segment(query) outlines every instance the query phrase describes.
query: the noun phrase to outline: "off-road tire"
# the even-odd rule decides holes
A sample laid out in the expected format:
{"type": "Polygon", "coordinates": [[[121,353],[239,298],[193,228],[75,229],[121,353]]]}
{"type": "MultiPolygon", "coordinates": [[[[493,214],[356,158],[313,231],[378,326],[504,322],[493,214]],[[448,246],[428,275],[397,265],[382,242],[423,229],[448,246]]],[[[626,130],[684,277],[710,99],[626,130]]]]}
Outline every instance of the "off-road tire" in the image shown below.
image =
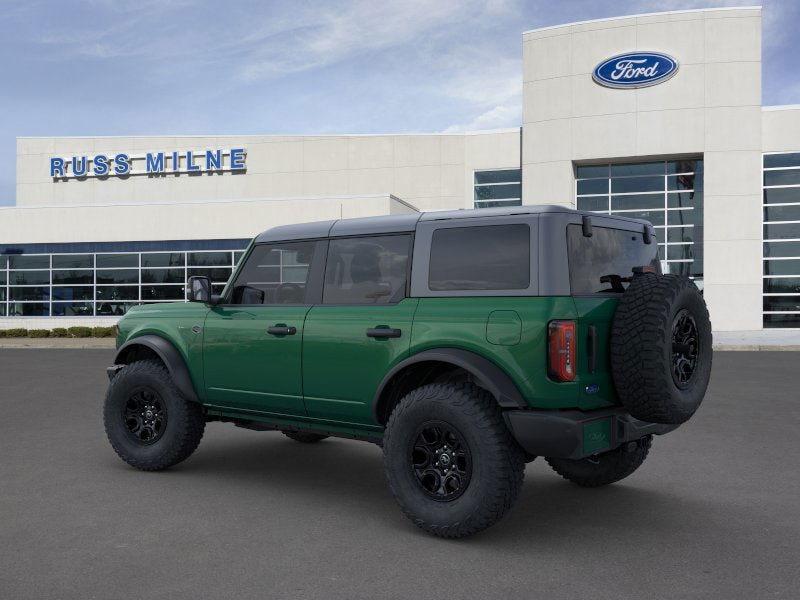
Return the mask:
{"type": "Polygon", "coordinates": [[[383,440],[385,472],[391,492],[406,516],[416,525],[427,532],[443,538],[460,538],[474,534],[492,525],[502,518],[515,502],[523,483],[525,464],[525,454],[509,433],[499,409],[490,393],[467,381],[454,381],[426,385],[412,391],[400,400],[390,415],[383,440]],[[411,458],[417,431],[431,422],[445,423],[461,436],[471,456],[471,477],[460,496],[448,501],[433,500],[423,489],[415,475],[411,458]]]}
{"type": "Polygon", "coordinates": [[[712,365],[712,339],[711,324],[703,296],[690,279],[675,275],[660,275],[648,273],[635,276],[619,302],[612,323],[610,347],[612,374],[617,393],[622,403],[633,417],[646,421],[665,424],[679,424],[688,420],[698,408],[706,392],[712,365]],[[673,329],[681,315],[689,315],[696,331],[696,357],[691,377],[679,386],[673,374],[673,355],[676,346],[673,341],[673,329]]]}
{"type": "Polygon", "coordinates": [[[583,487],[600,487],[616,482],[632,474],[644,461],[648,454],[652,441],[652,436],[648,435],[638,440],[625,444],[614,450],[591,457],[578,460],[555,458],[546,458],[546,462],[550,465],[553,470],[567,480],[583,487]]]}
{"type": "Polygon", "coordinates": [[[172,380],[165,366],[157,360],[140,360],[127,365],[116,374],[109,385],[104,405],[104,424],[107,437],[118,456],[131,466],[144,471],[156,471],[166,469],[188,458],[197,447],[204,433],[205,420],[201,406],[184,398],[172,380]],[[154,443],[147,445],[138,442],[127,428],[123,414],[130,392],[143,386],[156,392],[166,407],[166,424],[163,432],[154,443]]]}
{"type": "Polygon", "coordinates": [[[310,432],[282,430],[282,433],[287,437],[295,441],[303,443],[316,443],[329,437],[330,436],[310,432]]]}

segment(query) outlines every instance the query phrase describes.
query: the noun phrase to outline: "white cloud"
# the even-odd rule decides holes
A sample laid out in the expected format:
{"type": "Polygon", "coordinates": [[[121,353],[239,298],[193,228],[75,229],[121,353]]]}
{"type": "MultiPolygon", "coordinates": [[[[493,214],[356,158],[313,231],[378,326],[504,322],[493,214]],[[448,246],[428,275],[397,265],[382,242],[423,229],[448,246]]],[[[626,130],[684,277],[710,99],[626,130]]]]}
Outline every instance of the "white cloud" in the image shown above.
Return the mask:
{"type": "Polygon", "coordinates": [[[468,10],[473,2],[466,4],[453,1],[433,2],[418,0],[385,3],[360,0],[345,7],[306,11],[298,19],[304,26],[272,33],[257,40],[249,39],[252,49],[245,66],[238,71],[242,79],[252,81],[313,69],[336,63],[360,54],[382,50],[410,43],[426,34],[445,27],[463,11],[468,10]]]}
{"type": "Polygon", "coordinates": [[[519,102],[513,102],[509,104],[498,105],[480,114],[469,122],[450,126],[443,130],[446,133],[499,129],[519,126],[521,123],[521,107],[519,102]]]}

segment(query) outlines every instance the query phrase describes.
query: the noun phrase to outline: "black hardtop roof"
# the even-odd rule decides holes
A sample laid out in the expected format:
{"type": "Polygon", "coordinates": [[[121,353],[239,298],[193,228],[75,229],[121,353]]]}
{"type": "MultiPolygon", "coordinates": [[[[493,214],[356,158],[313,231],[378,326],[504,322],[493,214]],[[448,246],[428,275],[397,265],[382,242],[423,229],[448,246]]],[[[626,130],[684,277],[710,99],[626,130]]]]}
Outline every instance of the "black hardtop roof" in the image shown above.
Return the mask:
{"type": "Polygon", "coordinates": [[[278,226],[267,230],[257,236],[254,242],[259,243],[330,237],[340,237],[372,234],[413,232],[420,221],[430,221],[508,216],[549,213],[568,213],[617,219],[645,224],[642,220],[575,210],[561,205],[523,205],[517,206],[481,209],[468,209],[445,211],[436,211],[311,222],[278,226]]]}

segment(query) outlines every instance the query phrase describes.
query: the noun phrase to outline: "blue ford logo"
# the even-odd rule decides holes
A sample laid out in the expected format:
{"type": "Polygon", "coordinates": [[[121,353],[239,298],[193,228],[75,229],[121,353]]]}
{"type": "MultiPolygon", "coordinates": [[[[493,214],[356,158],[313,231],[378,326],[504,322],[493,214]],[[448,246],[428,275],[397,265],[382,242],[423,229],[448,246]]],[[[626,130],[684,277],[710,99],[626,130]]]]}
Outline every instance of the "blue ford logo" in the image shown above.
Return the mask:
{"type": "Polygon", "coordinates": [[[594,69],[593,76],[594,81],[601,85],[612,88],[639,88],[655,85],[672,77],[678,71],[678,64],[675,59],[665,54],[650,52],[635,52],[618,55],[610,58],[601,63],[594,69]]]}

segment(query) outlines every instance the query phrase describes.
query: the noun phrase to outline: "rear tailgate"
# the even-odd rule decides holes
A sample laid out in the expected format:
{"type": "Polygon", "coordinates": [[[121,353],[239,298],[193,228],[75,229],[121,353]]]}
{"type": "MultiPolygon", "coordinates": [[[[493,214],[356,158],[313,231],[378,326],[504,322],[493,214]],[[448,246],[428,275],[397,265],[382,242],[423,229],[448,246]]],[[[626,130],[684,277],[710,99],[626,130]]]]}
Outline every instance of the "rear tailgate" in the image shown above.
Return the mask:
{"type": "Polygon", "coordinates": [[[602,219],[613,226],[593,226],[588,231],[580,225],[572,224],[567,227],[567,242],[571,289],[578,319],[578,379],[582,382],[579,404],[582,408],[593,408],[604,403],[618,403],[611,374],[611,363],[609,353],[612,323],[617,304],[635,268],[647,266],[660,270],[657,254],[657,245],[653,239],[646,240],[641,226],[628,220],[618,222],[616,229],[612,219],[602,219]]]}

